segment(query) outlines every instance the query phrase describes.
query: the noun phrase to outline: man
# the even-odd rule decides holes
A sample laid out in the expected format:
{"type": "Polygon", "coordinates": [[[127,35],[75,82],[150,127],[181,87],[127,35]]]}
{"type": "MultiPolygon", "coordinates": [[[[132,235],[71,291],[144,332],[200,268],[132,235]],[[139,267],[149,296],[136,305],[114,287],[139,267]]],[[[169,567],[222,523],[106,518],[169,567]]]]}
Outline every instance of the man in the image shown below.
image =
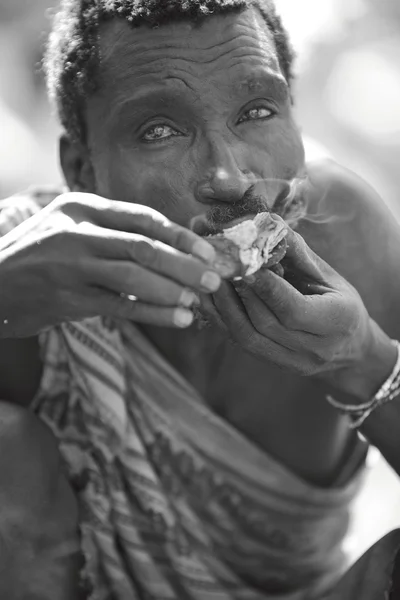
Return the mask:
{"type": "Polygon", "coordinates": [[[65,132],[60,145],[62,167],[70,193],[49,204],[33,197],[25,204],[9,201],[1,214],[0,277],[2,419],[0,479],[2,512],[1,533],[6,542],[1,562],[3,597],[75,598],[78,594],[81,545],[86,557],[84,572],[99,598],[282,598],[286,600],[320,596],[334,585],[344,567],[341,545],[347,526],[348,503],[357,491],[366,446],[348,428],[348,421],[324,401],[328,381],[360,401],[370,397],[391,372],[396,357],[389,339],[368,316],[356,291],[332,271],[315,270],[313,254],[292,233],[289,257],[299,287],[310,280],[311,306],[297,289],[263,271],[255,282],[224,284],[211,266],[213,249],[189,228],[200,221],[221,225],[240,215],[285,205],[289,182],[308,175],[311,183],[304,192],[311,217],[298,227],[311,246],[359,290],[372,317],[392,337],[400,337],[400,324],[389,315],[400,293],[396,270],[400,248],[399,230],[371,190],[348,173],[332,165],[305,166],[301,137],[291,115],[291,50],[272,3],[229,2],[145,3],[65,0],[56,21],[47,59],[48,80],[65,132]],[[198,293],[211,325],[199,330],[192,322],[198,293]],[[29,412],[18,404],[33,408],[54,435],[29,412]],[[56,438],[66,467],[61,469],[56,438]]]}

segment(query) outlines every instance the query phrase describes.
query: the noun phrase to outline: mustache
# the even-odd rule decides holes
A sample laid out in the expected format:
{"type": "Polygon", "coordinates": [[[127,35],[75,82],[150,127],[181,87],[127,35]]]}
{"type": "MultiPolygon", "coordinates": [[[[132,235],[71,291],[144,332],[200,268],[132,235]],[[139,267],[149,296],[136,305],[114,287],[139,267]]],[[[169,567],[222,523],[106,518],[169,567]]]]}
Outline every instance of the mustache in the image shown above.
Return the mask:
{"type": "Polygon", "coordinates": [[[240,201],[231,204],[217,205],[210,208],[206,215],[208,225],[211,233],[218,233],[223,225],[227,224],[234,219],[242,218],[250,214],[256,214],[262,212],[270,211],[268,204],[267,199],[261,195],[257,195],[254,191],[254,186],[247,190],[240,201]]]}

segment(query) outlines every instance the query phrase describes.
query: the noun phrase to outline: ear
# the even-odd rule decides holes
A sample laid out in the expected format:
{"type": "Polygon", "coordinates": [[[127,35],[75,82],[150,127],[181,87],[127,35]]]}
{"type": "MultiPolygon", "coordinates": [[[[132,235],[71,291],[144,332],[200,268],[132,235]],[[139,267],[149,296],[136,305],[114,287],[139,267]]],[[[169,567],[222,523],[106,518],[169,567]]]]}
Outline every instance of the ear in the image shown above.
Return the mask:
{"type": "Polygon", "coordinates": [[[71,141],[69,137],[65,134],[60,137],[59,146],[59,153],[62,170],[68,187],[70,191],[91,193],[95,193],[96,188],[93,168],[91,163],[89,151],[82,143],[71,141]]]}

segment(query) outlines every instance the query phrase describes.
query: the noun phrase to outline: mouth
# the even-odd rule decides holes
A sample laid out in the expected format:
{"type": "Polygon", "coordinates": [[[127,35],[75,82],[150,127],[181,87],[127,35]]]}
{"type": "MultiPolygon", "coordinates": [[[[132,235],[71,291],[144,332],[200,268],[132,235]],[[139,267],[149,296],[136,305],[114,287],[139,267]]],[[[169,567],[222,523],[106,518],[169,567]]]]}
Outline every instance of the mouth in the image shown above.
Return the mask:
{"type": "Polygon", "coordinates": [[[205,215],[199,215],[192,218],[190,222],[189,227],[193,232],[200,236],[205,237],[211,235],[217,235],[222,233],[226,230],[231,228],[247,220],[252,220],[256,216],[256,212],[252,212],[240,217],[232,219],[226,222],[222,223],[210,223],[205,215]]]}

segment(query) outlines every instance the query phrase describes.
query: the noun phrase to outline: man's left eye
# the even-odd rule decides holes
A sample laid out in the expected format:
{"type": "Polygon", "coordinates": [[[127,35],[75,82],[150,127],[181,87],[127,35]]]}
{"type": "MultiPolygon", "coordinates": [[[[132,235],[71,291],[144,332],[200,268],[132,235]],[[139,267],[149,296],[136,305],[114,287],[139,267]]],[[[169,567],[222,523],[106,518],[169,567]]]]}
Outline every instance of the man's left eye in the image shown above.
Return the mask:
{"type": "Polygon", "coordinates": [[[258,120],[262,120],[270,118],[276,113],[273,110],[266,107],[258,107],[256,108],[252,108],[246,111],[240,118],[238,122],[241,123],[247,121],[258,120]]]}
{"type": "Polygon", "coordinates": [[[180,135],[179,132],[172,127],[168,125],[164,124],[165,125],[159,124],[161,125],[155,125],[148,128],[144,133],[142,137],[143,140],[149,142],[163,141],[172,137],[180,135]]]}

